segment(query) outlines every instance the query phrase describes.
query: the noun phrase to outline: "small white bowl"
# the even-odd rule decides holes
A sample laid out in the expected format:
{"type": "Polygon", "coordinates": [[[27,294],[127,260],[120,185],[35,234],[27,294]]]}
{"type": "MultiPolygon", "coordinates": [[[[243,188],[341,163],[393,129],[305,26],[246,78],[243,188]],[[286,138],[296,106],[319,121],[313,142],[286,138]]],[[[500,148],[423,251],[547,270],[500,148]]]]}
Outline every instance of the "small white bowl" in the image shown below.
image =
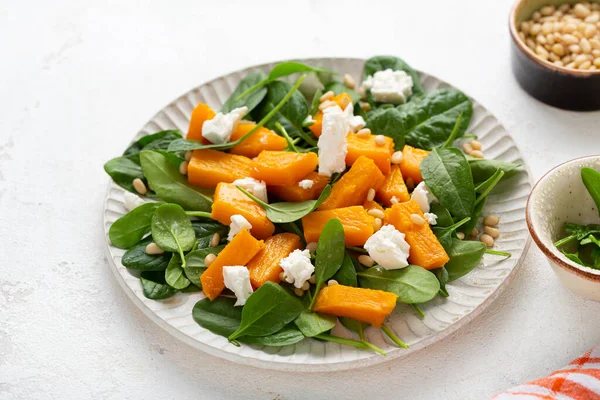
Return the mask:
{"type": "Polygon", "coordinates": [[[533,188],[528,200],[526,217],[529,230],[536,244],[548,259],[552,268],[563,284],[575,293],[600,302],[600,270],[585,267],[571,261],[560,252],[553,243],[564,236],[564,226],[566,222],[582,224],[600,223],[600,219],[597,208],[581,179],[580,172],[583,167],[589,167],[600,171],[600,156],[590,156],[572,160],[559,165],[544,175],[533,188]]]}

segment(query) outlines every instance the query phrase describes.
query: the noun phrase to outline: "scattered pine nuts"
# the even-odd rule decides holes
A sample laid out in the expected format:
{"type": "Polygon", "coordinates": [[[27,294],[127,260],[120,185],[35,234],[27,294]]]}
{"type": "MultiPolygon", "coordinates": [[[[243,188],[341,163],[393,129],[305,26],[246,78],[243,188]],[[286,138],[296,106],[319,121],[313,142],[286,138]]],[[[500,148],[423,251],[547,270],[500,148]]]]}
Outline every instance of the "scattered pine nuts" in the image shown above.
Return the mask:
{"type": "Polygon", "coordinates": [[[375,231],[378,231],[382,226],[382,219],[378,218],[375,218],[373,222],[373,227],[375,231]]]}
{"type": "Polygon", "coordinates": [[[366,255],[360,255],[358,258],[359,263],[367,267],[372,267],[375,263],[375,262],[370,256],[366,255]]]}
{"type": "Polygon", "coordinates": [[[307,281],[306,280],[303,284],[301,289],[304,291],[305,291],[310,289],[310,283],[307,281]]]}
{"type": "Polygon", "coordinates": [[[476,140],[472,140],[470,144],[471,144],[471,147],[475,150],[481,150],[482,148],[482,143],[480,141],[476,140]]]}
{"type": "Polygon", "coordinates": [[[485,226],[484,228],[484,232],[490,236],[495,239],[499,237],[500,235],[500,231],[496,228],[488,226],[485,226]]]}
{"type": "Polygon", "coordinates": [[[470,236],[473,237],[477,237],[479,235],[479,231],[475,228],[473,228],[473,230],[471,232],[470,236]]]}
{"type": "Polygon", "coordinates": [[[399,204],[399,201],[397,197],[396,196],[392,196],[391,200],[390,198],[390,202],[393,206],[395,204],[399,204]]]}
{"type": "Polygon", "coordinates": [[[329,91],[325,93],[319,99],[321,103],[332,100],[334,98],[335,94],[333,91],[329,91]]]}
{"type": "Polygon", "coordinates": [[[317,280],[315,275],[312,275],[309,280],[310,283],[312,284],[316,284],[317,280]]]}
{"type": "Polygon", "coordinates": [[[399,164],[401,163],[403,158],[403,154],[402,151],[397,151],[393,153],[391,157],[391,163],[394,164],[399,164]]]}
{"type": "Polygon", "coordinates": [[[481,159],[485,158],[484,157],[484,153],[479,150],[474,150],[469,154],[473,157],[481,159]]]}
{"type": "Polygon", "coordinates": [[[489,215],[484,218],[483,222],[485,226],[489,226],[493,227],[497,226],[499,222],[499,218],[497,216],[493,215],[489,215]]]}
{"type": "Polygon", "coordinates": [[[145,249],[145,252],[150,255],[156,255],[163,254],[164,252],[164,250],[159,247],[156,243],[152,242],[148,244],[145,249]]]}
{"type": "Polygon", "coordinates": [[[302,297],[304,295],[304,291],[300,288],[295,288],[294,290],[294,294],[299,297],[302,297]]]}
{"type": "Polygon", "coordinates": [[[309,250],[310,253],[312,253],[316,252],[317,246],[317,242],[308,242],[306,246],[306,250],[309,250]]]}
{"type": "Polygon", "coordinates": [[[470,155],[474,150],[474,149],[470,143],[464,143],[463,145],[463,149],[464,153],[468,154],[470,155]]]}
{"type": "Polygon", "coordinates": [[[210,247],[214,247],[218,245],[220,242],[221,238],[219,233],[215,233],[211,239],[210,243],[210,247]]]}
{"type": "Polygon", "coordinates": [[[188,161],[183,161],[180,165],[179,170],[180,174],[185,175],[187,175],[188,171],[188,167],[189,165],[188,161]]]}
{"type": "Polygon", "coordinates": [[[189,161],[188,162],[191,160],[193,152],[191,151],[186,151],[185,154],[185,161],[189,161]]]}
{"type": "Polygon", "coordinates": [[[135,178],[132,183],[134,188],[139,194],[143,195],[147,194],[147,190],[146,186],[142,180],[138,178],[135,178]]]}
{"type": "Polygon", "coordinates": [[[205,266],[208,267],[213,263],[216,258],[216,255],[214,254],[209,254],[205,257],[204,262],[205,266]]]}
{"type": "Polygon", "coordinates": [[[465,238],[465,234],[462,232],[458,232],[456,233],[458,238],[461,240],[463,240],[465,238]]]}
{"type": "Polygon", "coordinates": [[[343,85],[351,89],[355,89],[356,85],[356,81],[354,79],[350,74],[344,74],[343,79],[343,85]]]}
{"type": "Polygon", "coordinates": [[[375,197],[376,192],[374,188],[370,188],[367,195],[367,201],[373,201],[375,197]]]}
{"type": "Polygon", "coordinates": [[[370,111],[371,109],[371,105],[367,102],[360,102],[359,104],[361,109],[366,112],[370,111]]]}
{"type": "Polygon", "coordinates": [[[384,219],[385,217],[385,213],[381,210],[377,208],[373,208],[367,212],[368,214],[369,215],[375,218],[384,219]]]}
{"type": "Polygon", "coordinates": [[[330,107],[333,107],[337,105],[338,104],[333,101],[328,100],[321,103],[318,108],[320,111],[324,111],[326,109],[330,107]]]}
{"type": "Polygon", "coordinates": [[[417,214],[411,214],[410,217],[412,222],[417,225],[424,225],[426,221],[425,220],[424,218],[417,214]]]}
{"type": "Polygon", "coordinates": [[[376,135],[375,138],[375,143],[380,146],[382,146],[386,143],[385,136],[383,135],[376,135]]]}
{"type": "Polygon", "coordinates": [[[339,282],[338,281],[334,279],[330,279],[327,283],[328,286],[334,286],[339,284],[339,282]]]}
{"type": "Polygon", "coordinates": [[[494,240],[490,235],[486,234],[482,234],[479,239],[482,243],[483,243],[488,247],[492,247],[494,244],[494,240]]]}
{"type": "Polygon", "coordinates": [[[356,134],[360,136],[367,136],[371,135],[371,130],[368,128],[362,128],[364,129],[360,129],[356,134]]]}

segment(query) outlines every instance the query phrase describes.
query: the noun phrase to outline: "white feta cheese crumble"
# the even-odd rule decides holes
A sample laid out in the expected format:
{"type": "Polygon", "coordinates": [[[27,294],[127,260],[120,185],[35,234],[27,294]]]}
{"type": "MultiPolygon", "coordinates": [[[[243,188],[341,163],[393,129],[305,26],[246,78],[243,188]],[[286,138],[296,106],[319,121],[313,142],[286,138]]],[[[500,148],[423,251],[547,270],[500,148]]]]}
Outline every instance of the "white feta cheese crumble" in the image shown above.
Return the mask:
{"type": "Polygon", "coordinates": [[[430,191],[426,185],[425,182],[421,182],[416,186],[411,195],[411,199],[418,203],[420,208],[423,213],[429,213],[430,209],[430,204],[435,201],[437,201],[437,199],[430,191]]]}
{"type": "Polygon", "coordinates": [[[266,203],[268,203],[267,187],[265,181],[260,181],[250,177],[235,180],[232,184],[235,185],[240,186],[255,196],[259,199],[266,203]]]}
{"type": "Polygon", "coordinates": [[[429,225],[436,225],[437,223],[437,215],[433,213],[427,213],[429,212],[425,213],[424,212],[424,216],[429,225]]]}
{"type": "Polygon", "coordinates": [[[231,222],[229,231],[227,239],[230,241],[245,227],[249,232],[252,228],[252,226],[246,219],[246,218],[239,214],[235,214],[230,217],[231,222]]]}
{"type": "Polygon", "coordinates": [[[301,181],[297,184],[303,189],[308,189],[312,188],[314,181],[313,181],[309,179],[306,179],[301,181]]]}
{"type": "Polygon", "coordinates": [[[370,90],[374,100],[378,102],[398,104],[405,103],[412,94],[413,82],[412,77],[404,71],[394,71],[390,68],[382,71],[377,71],[373,76],[369,76],[363,83],[363,87],[370,90]]]}
{"type": "Polygon", "coordinates": [[[349,131],[349,126],[344,113],[338,105],[324,110],[321,135],[318,141],[319,170],[319,175],[330,176],[334,173],[339,173],[345,171],[346,167],[345,159],[347,152],[347,147],[346,136],[349,131]]]}
{"type": "Polygon", "coordinates": [[[368,252],[370,257],[378,264],[386,270],[400,269],[409,266],[408,259],[410,251],[410,246],[405,240],[405,234],[398,231],[391,225],[385,225],[367,240],[364,247],[368,252]]]}
{"type": "Polygon", "coordinates": [[[247,112],[249,108],[245,107],[237,108],[226,114],[217,113],[213,119],[204,122],[202,128],[202,136],[214,144],[221,144],[229,142],[233,131],[242,118],[247,112]]]}
{"type": "Polygon", "coordinates": [[[300,250],[296,249],[285,258],[280,261],[280,265],[284,272],[286,282],[293,283],[296,288],[302,288],[305,282],[310,279],[315,269],[310,260],[310,250],[300,250]]]}
{"type": "Polygon", "coordinates": [[[244,266],[223,266],[223,273],[224,283],[227,288],[234,292],[237,300],[234,306],[243,306],[246,302],[248,298],[253,292],[249,276],[249,270],[244,266]]]}
{"type": "Polygon", "coordinates": [[[145,201],[141,198],[135,194],[128,191],[127,190],[124,194],[124,205],[127,211],[131,211],[139,206],[145,204],[145,201]]]}
{"type": "Polygon", "coordinates": [[[349,104],[344,111],[345,116],[349,126],[349,129],[354,133],[366,126],[366,123],[362,116],[354,116],[353,111],[353,105],[349,104]]]}

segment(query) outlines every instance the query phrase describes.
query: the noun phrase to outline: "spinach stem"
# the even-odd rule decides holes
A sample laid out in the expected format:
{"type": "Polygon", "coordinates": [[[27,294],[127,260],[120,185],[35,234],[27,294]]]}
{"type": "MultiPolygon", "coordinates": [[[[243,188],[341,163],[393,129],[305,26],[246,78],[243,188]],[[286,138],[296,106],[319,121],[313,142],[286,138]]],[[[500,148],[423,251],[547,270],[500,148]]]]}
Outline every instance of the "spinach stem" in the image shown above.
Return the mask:
{"type": "Polygon", "coordinates": [[[489,249],[486,249],[485,252],[487,254],[495,255],[499,256],[503,256],[507,258],[511,258],[511,254],[507,252],[498,251],[489,249]]]}
{"type": "Polygon", "coordinates": [[[468,139],[478,139],[478,137],[476,135],[472,134],[466,134],[461,138],[468,139]]]}
{"type": "Polygon", "coordinates": [[[316,300],[318,293],[319,293],[322,286],[322,282],[317,282],[316,286],[315,287],[315,294],[313,298],[311,300],[308,308],[311,312],[316,300]]]}
{"type": "Polygon", "coordinates": [[[410,305],[415,311],[418,315],[420,319],[424,319],[425,318],[425,314],[424,313],[417,304],[410,304],[410,305]]]}
{"type": "Polygon", "coordinates": [[[380,354],[385,355],[387,354],[382,350],[376,346],[368,342],[364,341],[358,341],[350,339],[347,339],[327,334],[320,334],[313,337],[321,340],[333,342],[351,346],[367,350],[368,349],[375,351],[380,354]]]}
{"type": "Polygon", "coordinates": [[[269,78],[267,78],[263,80],[252,86],[241,94],[234,100],[237,101],[241,100],[241,99],[257,89],[273,81],[269,78]]]}
{"type": "Polygon", "coordinates": [[[195,217],[208,218],[212,219],[211,213],[199,211],[186,211],[186,215],[191,217],[195,217]]]}
{"type": "Polygon", "coordinates": [[[358,332],[360,340],[363,342],[366,342],[364,332],[363,324],[360,321],[359,324],[359,332],[358,332]]]}
{"type": "Polygon", "coordinates": [[[362,341],[362,343],[370,349],[378,353],[383,356],[386,356],[387,354],[387,353],[378,347],[367,341],[362,341]]]}
{"type": "Polygon", "coordinates": [[[403,348],[409,348],[409,345],[404,342],[400,339],[384,324],[382,324],[381,328],[384,333],[396,344],[400,347],[403,348]]]}
{"type": "Polygon", "coordinates": [[[445,148],[450,147],[456,138],[457,138],[459,131],[460,124],[462,120],[462,115],[464,114],[460,113],[458,117],[450,136],[448,137],[446,141],[442,146],[441,148],[445,148]]]}
{"type": "Polygon", "coordinates": [[[554,245],[557,247],[559,247],[567,243],[576,238],[576,235],[571,235],[569,236],[568,236],[555,242],[554,245]]]}
{"type": "Polygon", "coordinates": [[[368,254],[367,250],[363,249],[365,248],[354,246],[346,246],[347,249],[353,251],[363,254],[368,254]]]}
{"type": "Polygon", "coordinates": [[[186,267],[186,261],[184,253],[182,248],[177,237],[171,229],[171,233],[177,245],[178,251],[179,254],[182,262],[182,266],[181,266],[184,270],[186,267]]]}
{"type": "Polygon", "coordinates": [[[483,193],[482,192],[480,196],[478,196],[475,202],[475,205],[477,205],[487,197],[487,196],[494,188],[504,175],[504,171],[501,171],[497,176],[489,185],[483,193]]]}
{"type": "Polygon", "coordinates": [[[286,140],[290,149],[295,153],[299,153],[299,152],[294,143],[283,126],[278,122],[275,125],[278,130],[282,133],[282,135],[286,140]]]}
{"type": "Polygon", "coordinates": [[[243,188],[239,186],[235,185],[237,186],[235,187],[247,196],[252,200],[258,204],[264,209],[273,209],[269,204],[264,202],[253,195],[243,188]]]}
{"type": "Polygon", "coordinates": [[[465,218],[461,220],[446,228],[449,231],[454,231],[471,220],[471,218],[469,217],[465,217],[465,218]]]}

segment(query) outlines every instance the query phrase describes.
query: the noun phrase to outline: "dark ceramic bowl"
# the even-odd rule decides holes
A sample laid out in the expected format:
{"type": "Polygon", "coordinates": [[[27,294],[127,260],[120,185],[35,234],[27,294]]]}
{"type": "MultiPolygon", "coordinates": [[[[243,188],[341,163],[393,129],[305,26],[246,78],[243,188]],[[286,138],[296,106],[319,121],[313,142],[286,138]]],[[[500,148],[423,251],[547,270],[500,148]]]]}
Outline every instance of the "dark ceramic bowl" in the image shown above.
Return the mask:
{"type": "Polygon", "coordinates": [[[578,1],[540,0],[518,0],[510,13],[509,27],[512,39],[511,46],[512,70],[521,87],[533,97],[549,105],[563,109],[579,111],[585,111],[600,110],[600,70],[590,71],[574,70],[554,65],[539,58],[535,54],[519,37],[517,27],[522,22],[530,19],[533,12],[548,4],[560,5],[566,3],[574,3],[578,1]]]}

